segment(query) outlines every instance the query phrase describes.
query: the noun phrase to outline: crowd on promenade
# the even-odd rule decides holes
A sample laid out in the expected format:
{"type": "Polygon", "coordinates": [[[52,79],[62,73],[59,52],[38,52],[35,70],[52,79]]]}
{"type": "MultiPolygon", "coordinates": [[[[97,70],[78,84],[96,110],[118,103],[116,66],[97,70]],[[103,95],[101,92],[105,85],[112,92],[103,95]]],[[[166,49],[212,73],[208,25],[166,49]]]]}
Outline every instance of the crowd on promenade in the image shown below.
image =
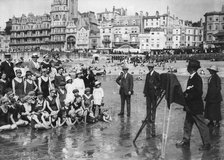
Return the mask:
{"type": "Polygon", "coordinates": [[[39,62],[39,57],[35,52],[28,63],[27,61],[25,68],[22,59],[15,64],[12,63],[12,59],[10,54],[5,54],[5,61],[1,62],[0,71],[0,132],[4,130],[12,130],[17,128],[20,126],[25,126],[29,125],[35,129],[46,129],[59,127],[65,125],[73,125],[83,123],[93,123],[102,120],[108,122],[112,119],[104,107],[104,92],[101,86],[101,82],[97,81],[91,67],[86,67],[80,66],[76,68],[75,75],[72,76],[66,73],[58,54],[53,55],[52,58],[47,54],[43,56],[43,61],[39,62]]]}

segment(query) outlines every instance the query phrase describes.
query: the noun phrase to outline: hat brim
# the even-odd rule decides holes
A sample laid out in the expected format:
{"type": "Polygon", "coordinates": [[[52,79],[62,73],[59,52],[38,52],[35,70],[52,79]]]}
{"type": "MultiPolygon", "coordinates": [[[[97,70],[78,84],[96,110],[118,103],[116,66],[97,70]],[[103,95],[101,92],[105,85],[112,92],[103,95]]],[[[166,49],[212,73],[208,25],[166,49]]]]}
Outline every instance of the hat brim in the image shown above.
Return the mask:
{"type": "Polygon", "coordinates": [[[219,71],[209,68],[207,68],[207,70],[214,71],[214,72],[218,72],[219,71]]]}

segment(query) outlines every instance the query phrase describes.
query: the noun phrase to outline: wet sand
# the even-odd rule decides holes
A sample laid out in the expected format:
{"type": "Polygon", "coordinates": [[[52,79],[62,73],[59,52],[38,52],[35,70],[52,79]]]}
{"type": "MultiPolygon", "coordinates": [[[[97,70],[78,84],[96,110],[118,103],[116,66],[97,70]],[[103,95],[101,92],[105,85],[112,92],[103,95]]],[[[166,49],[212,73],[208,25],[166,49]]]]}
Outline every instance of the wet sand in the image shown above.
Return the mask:
{"type": "MultiPolygon", "coordinates": [[[[142,81],[134,80],[134,94],[131,100],[131,117],[129,118],[125,116],[122,118],[117,116],[120,110],[120,98],[118,92],[119,88],[115,81],[117,75],[109,75],[104,77],[98,77],[102,84],[105,94],[105,106],[108,108],[113,120],[111,123],[97,122],[99,123],[93,124],[82,125],[71,127],[65,127],[43,131],[36,131],[29,128],[20,128],[14,131],[0,133],[0,159],[9,160],[55,160],[71,160],[75,159],[80,160],[119,160],[123,159],[134,160],[156,160],[160,159],[161,153],[161,144],[163,124],[164,110],[166,106],[165,100],[162,101],[157,110],[156,127],[157,136],[154,138],[146,139],[146,132],[144,129],[136,142],[136,148],[132,142],[146,114],[146,106],[145,99],[143,96],[144,81],[145,75],[142,75],[143,79],[142,81]]],[[[212,148],[210,151],[204,152],[199,151],[198,149],[202,143],[198,130],[195,125],[192,134],[191,145],[190,150],[184,149],[176,148],[175,143],[182,138],[184,117],[186,116],[182,106],[174,104],[172,106],[172,114],[166,150],[166,160],[209,160],[224,159],[224,139],[223,135],[224,129],[224,125],[223,120],[219,131],[217,128],[215,135],[212,136],[212,148]]],[[[177,77],[183,86],[187,80],[187,75],[181,74],[177,77]]],[[[206,93],[207,83],[207,76],[203,76],[204,88],[204,94],[206,93]]],[[[224,115],[224,108],[222,102],[222,115],[224,115]]],[[[221,95],[224,95],[223,90],[221,95]]],[[[168,109],[166,113],[168,114],[168,109]]]]}

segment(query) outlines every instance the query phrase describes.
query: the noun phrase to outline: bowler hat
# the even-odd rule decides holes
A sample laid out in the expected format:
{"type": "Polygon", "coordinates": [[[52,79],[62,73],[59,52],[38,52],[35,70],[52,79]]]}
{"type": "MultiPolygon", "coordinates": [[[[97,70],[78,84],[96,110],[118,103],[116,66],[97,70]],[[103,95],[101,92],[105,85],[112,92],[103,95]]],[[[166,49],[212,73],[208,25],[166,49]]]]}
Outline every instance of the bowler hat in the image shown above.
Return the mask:
{"type": "Polygon", "coordinates": [[[5,54],[5,58],[11,58],[11,54],[7,53],[5,54]]]}
{"type": "Polygon", "coordinates": [[[218,72],[218,67],[214,65],[210,66],[211,67],[206,69],[208,70],[211,70],[217,72],[218,72]]]}
{"type": "Polygon", "coordinates": [[[122,70],[128,70],[129,69],[128,66],[124,65],[122,66],[122,70]]]}
{"type": "Polygon", "coordinates": [[[147,67],[154,68],[154,64],[153,63],[149,63],[148,62],[147,67]]]}
{"type": "Polygon", "coordinates": [[[61,86],[65,86],[67,84],[65,82],[61,81],[59,85],[61,86]]]}
{"type": "Polygon", "coordinates": [[[192,68],[197,69],[201,68],[200,63],[198,60],[191,59],[188,64],[188,68],[192,68]]]}

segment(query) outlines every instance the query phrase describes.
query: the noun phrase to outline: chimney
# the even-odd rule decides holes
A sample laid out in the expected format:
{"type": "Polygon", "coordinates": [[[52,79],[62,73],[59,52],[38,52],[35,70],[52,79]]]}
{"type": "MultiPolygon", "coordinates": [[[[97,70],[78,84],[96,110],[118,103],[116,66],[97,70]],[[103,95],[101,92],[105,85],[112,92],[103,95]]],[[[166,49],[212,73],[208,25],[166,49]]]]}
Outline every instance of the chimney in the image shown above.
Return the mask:
{"type": "Polygon", "coordinates": [[[149,13],[147,11],[146,13],[146,17],[148,17],[149,13]]]}
{"type": "Polygon", "coordinates": [[[115,6],[113,6],[113,12],[115,12],[115,6]]]}
{"type": "Polygon", "coordinates": [[[156,11],[156,17],[159,17],[159,11],[156,11]]]}

